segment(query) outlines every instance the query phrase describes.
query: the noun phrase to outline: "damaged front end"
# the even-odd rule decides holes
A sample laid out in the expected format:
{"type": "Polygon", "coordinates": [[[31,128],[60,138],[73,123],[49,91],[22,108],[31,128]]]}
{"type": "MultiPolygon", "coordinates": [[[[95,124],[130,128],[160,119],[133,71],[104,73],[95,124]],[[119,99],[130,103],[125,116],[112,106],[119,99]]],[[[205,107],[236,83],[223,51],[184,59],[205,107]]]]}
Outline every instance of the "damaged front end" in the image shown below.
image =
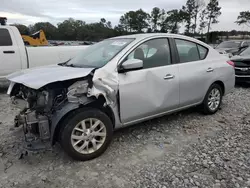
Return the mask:
{"type": "Polygon", "coordinates": [[[56,111],[59,106],[66,102],[67,97],[67,89],[60,87],[53,89],[48,86],[38,90],[33,89],[25,86],[21,84],[15,84],[10,94],[12,104],[16,107],[20,109],[20,113],[15,117],[15,127],[23,126],[23,130],[26,143],[25,148],[29,150],[37,150],[49,148],[50,146],[48,141],[51,139],[51,122],[53,115],[56,111]]]}
{"type": "Polygon", "coordinates": [[[112,118],[115,120],[119,119],[117,101],[117,90],[118,84],[112,77],[103,71],[96,74],[93,70],[90,74],[84,77],[70,80],[60,81],[50,83],[38,89],[34,89],[26,86],[20,83],[11,82],[8,92],[11,98],[12,104],[16,107],[20,109],[20,113],[15,118],[15,126],[18,127],[22,126],[25,140],[25,149],[32,151],[50,149],[52,144],[54,143],[59,131],[58,126],[61,120],[70,112],[89,104],[102,105],[100,108],[104,109],[108,107],[112,110],[112,118]],[[101,98],[103,99],[101,103],[96,102],[101,98]]]}

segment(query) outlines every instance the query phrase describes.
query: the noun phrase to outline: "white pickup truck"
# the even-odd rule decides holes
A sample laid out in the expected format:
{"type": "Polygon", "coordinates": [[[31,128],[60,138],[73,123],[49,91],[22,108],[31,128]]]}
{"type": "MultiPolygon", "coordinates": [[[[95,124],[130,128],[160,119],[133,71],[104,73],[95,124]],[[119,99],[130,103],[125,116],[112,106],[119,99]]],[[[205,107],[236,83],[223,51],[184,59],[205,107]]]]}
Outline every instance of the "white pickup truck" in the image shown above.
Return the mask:
{"type": "Polygon", "coordinates": [[[8,74],[24,69],[47,65],[56,64],[64,62],[72,58],[80,51],[88,46],[59,46],[37,47],[25,47],[24,43],[20,34],[17,28],[13,26],[0,26],[0,82],[0,86],[5,80],[5,78],[8,74]]]}

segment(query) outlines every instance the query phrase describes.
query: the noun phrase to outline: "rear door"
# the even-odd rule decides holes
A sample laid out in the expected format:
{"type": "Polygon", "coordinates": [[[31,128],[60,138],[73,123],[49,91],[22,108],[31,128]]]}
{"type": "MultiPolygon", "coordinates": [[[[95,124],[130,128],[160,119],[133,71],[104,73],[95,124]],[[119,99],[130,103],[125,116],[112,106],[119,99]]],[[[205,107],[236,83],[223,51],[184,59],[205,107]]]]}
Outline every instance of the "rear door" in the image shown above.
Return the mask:
{"type": "Polygon", "coordinates": [[[173,58],[172,60],[171,56],[168,38],[160,38],[156,39],[152,39],[144,43],[137,46],[128,56],[125,60],[130,58],[135,59],[139,59],[143,60],[143,69],[139,70],[136,70],[124,73],[119,73],[119,85],[120,107],[120,111],[121,119],[122,123],[127,123],[146,118],[152,116],[160,114],[170,110],[178,108],[179,104],[179,82],[178,65],[174,63],[173,58]]]}
{"type": "Polygon", "coordinates": [[[19,48],[15,40],[14,35],[12,32],[12,30],[8,30],[7,28],[0,28],[0,78],[3,77],[4,77],[9,74],[21,69],[21,64],[20,53],[19,48]]]}
{"type": "Polygon", "coordinates": [[[179,39],[175,39],[175,41],[179,57],[180,65],[179,63],[180,87],[180,106],[183,107],[191,105],[198,103],[202,101],[215,76],[213,62],[206,60],[207,52],[208,54],[208,49],[201,45],[187,40],[179,39]]]}

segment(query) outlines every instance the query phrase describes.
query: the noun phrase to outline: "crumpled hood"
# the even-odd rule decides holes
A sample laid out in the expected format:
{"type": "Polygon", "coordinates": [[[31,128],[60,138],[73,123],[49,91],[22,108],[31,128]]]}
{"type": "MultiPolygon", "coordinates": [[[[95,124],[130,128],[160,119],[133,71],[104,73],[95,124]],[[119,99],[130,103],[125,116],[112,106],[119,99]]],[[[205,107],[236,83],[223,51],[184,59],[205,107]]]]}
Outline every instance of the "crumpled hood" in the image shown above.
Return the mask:
{"type": "Polygon", "coordinates": [[[83,68],[67,67],[56,65],[49,65],[51,66],[46,66],[37,68],[22,70],[11,74],[7,76],[7,79],[13,82],[22,84],[26,86],[34,89],[38,89],[50,83],[51,83],[59,81],[63,81],[87,76],[94,68],[83,68]]]}

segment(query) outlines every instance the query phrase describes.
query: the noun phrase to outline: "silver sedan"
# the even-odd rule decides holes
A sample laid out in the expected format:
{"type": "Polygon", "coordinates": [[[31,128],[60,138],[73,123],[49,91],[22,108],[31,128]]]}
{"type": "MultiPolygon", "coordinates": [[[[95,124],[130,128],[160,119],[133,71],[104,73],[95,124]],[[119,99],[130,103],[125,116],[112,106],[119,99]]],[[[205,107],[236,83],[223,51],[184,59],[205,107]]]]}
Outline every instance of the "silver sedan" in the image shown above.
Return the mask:
{"type": "MultiPolygon", "coordinates": [[[[22,125],[26,134],[34,133],[35,141],[40,140],[42,144],[48,141],[52,144],[59,141],[66,153],[77,160],[88,160],[100,156],[106,149],[110,143],[114,130],[120,128],[195,106],[199,106],[204,114],[215,114],[221,106],[222,97],[230,92],[235,86],[234,63],[230,61],[208,45],[195,39],[180,35],[168,34],[139,34],[137,35],[122,36],[105,40],[88,47],[77,56],[69,61],[52,66],[38,68],[12,74],[8,78],[11,82],[8,92],[12,99],[14,104],[22,108],[22,112],[15,117],[17,127],[22,125]]],[[[37,149],[31,138],[28,149],[37,149]]]]}

